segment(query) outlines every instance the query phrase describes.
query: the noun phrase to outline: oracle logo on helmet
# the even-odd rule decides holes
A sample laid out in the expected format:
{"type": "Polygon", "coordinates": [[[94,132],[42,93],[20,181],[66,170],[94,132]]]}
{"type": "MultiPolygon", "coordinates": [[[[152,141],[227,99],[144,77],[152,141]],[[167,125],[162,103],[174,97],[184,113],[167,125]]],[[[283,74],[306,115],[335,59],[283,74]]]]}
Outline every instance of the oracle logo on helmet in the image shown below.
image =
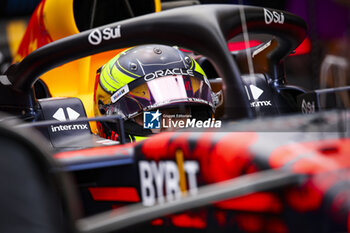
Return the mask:
{"type": "Polygon", "coordinates": [[[190,69],[174,68],[173,69],[159,70],[148,74],[144,76],[144,80],[146,81],[150,81],[156,78],[161,77],[172,75],[187,75],[192,76],[194,75],[193,70],[190,69]]]}

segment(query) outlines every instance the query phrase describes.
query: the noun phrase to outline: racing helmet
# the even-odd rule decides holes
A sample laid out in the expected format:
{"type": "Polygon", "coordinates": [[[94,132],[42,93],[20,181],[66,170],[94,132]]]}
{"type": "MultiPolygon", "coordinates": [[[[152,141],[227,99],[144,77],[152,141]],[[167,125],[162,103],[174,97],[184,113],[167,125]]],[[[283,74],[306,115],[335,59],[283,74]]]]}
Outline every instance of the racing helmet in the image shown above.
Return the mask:
{"type": "MultiPolygon", "coordinates": [[[[203,70],[194,59],[177,48],[165,45],[151,44],[129,48],[118,54],[104,65],[97,71],[94,96],[94,110],[95,116],[110,115],[117,115],[124,119],[124,129],[126,134],[126,138],[134,139],[136,136],[143,137],[152,133],[150,129],[145,129],[133,119],[146,111],[160,110],[170,108],[181,108],[185,106],[190,108],[192,118],[201,119],[207,119],[212,117],[215,110],[215,94],[212,92],[210,84],[203,70]]],[[[97,122],[97,132],[100,136],[114,140],[118,140],[118,135],[115,128],[115,124],[105,121],[97,122]]]]}

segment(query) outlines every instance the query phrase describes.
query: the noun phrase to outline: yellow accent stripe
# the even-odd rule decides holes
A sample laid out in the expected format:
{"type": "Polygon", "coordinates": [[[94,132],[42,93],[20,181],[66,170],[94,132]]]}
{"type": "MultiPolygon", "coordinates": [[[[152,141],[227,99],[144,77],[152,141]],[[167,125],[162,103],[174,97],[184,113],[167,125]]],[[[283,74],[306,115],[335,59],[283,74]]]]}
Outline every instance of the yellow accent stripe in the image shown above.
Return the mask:
{"type": "Polygon", "coordinates": [[[128,73],[137,77],[141,77],[142,76],[133,73],[123,68],[120,64],[118,60],[117,59],[117,63],[120,68],[124,71],[128,73]]]}
{"type": "MultiPolygon", "coordinates": [[[[116,61],[119,65],[118,59],[120,57],[121,53],[120,53],[106,63],[103,67],[101,71],[100,80],[101,80],[101,84],[105,90],[112,93],[122,87],[126,84],[134,80],[135,79],[127,75],[122,72],[114,65],[116,61]]],[[[124,69],[120,65],[118,66],[124,69]]],[[[132,74],[136,76],[138,75],[132,74]]]]}
{"type": "Polygon", "coordinates": [[[19,46],[26,29],[27,25],[26,21],[24,20],[13,20],[15,21],[10,21],[6,26],[6,31],[8,39],[10,51],[13,58],[17,52],[19,46]]]}
{"type": "Polygon", "coordinates": [[[203,70],[195,60],[192,61],[195,63],[195,71],[201,74],[206,77],[207,77],[204,71],[203,70]]]}
{"type": "Polygon", "coordinates": [[[120,57],[121,53],[120,53],[113,58],[106,64],[108,64],[108,68],[111,69],[113,68],[114,64],[119,57],[120,57]]]}
{"type": "Polygon", "coordinates": [[[109,76],[107,79],[106,80],[106,76],[107,76],[109,75],[107,75],[105,70],[104,69],[101,73],[100,77],[100,81],[103,88],[107,91],[112,93],[117,90],[117,87],[110,84],[112,83],[109,82],[110,80],[109,76]]]}
{"type": "Polygon", "coordinates": [[[160,12],[161,10],[161,0],[154,0],[155,6],[155,12],[160,12]]]}
{"type": "Polygon", "coordinates": [[[136,142],[141,141],[146,139],[149,137],[138,136],[134,136],[135,140],[133,141],[136,142]]]}
{"type": "Polygon", "coordinates": [[[192,63],[190,69],[193,69],[193,67],[195,63],[194,59],[191,58],[192,63]]]}
{"type": "Polygon", "coordinates": [[[115,83],[119,86],[120,82],[115,79],[115,78],[119,79],[117,75],[119,74],[117,72],[113,72],[113,67],[115,69],[116,69],[114,65],[112,68],[112,69],[108,69],[105,73],[108,75],[109,79],[110,80],[115,83]],[[112,75],[114,74],[115,76],[112,75]]]}
{"type": "Polygon", "coordinates": [[[185,172],[184,168],[184,164],[183,151],[179,149],[180,150],[176,150],[175,155],[176,155],[176,159],[178,166],[179,173],[179,177],[180,189],[182,193],[182,196],[186,196],[187,194],[187,188],[185,172]]]}
{"type": "MultiPolygon", "coordinates": [[[[123,73],[117,68],[114,66],[113,66],[111,75],[114,77],[116,77],[118,79],[119,83],[117,83],[118,87],[117,87],[118,89],[129,83],[135,79],[123,73]]],[[[115,82],[112,78],[111,80],[115,82]]]]}

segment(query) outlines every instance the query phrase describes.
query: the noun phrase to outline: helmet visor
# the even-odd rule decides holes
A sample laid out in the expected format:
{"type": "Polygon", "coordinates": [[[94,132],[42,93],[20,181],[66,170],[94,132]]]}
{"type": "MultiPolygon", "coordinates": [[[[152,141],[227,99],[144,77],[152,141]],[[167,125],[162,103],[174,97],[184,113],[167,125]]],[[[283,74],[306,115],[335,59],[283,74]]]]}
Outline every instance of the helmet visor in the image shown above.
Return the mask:
{"type": "Polygon", "coordinates": [[[211,88],[208,81],[205,77],[199,77],[184,75],[172,75],[157,78],[150,81],[144,81],[138,85],[132,85],[136,80],[125,86],[112,95],[111,99],[111,103],[108,107],[107,114],[117,114],[126,119],[133,117],[144,111],[165,107],[183,104],[203,104],[214,108],[211,88]]]}

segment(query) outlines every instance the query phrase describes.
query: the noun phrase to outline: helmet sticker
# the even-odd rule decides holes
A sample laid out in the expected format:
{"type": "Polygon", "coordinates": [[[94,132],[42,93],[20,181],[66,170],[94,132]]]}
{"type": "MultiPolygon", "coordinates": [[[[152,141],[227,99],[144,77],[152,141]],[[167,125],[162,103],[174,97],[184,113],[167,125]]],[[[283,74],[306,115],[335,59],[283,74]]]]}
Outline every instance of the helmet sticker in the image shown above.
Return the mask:
{"type": "Polygon", "coordinates": [[[114,103],[116,102],[122,97],[129,92],[129,88],[128,85],[124,85],[124,86],[114,93],[111,97],[111,102],[114,103]]]}

